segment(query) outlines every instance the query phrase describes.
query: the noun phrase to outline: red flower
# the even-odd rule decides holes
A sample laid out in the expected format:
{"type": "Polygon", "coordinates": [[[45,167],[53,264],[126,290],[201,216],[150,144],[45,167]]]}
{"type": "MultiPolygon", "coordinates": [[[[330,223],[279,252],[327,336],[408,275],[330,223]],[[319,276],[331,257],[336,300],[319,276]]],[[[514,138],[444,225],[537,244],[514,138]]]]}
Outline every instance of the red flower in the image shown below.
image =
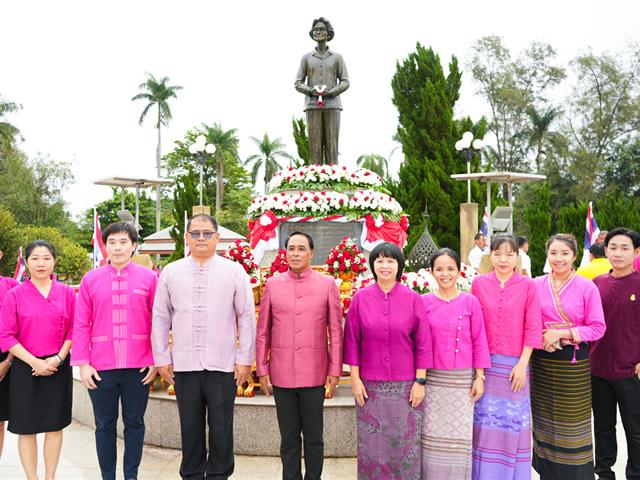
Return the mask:
{"type": "Polygon", "coordinates": [[[255,284],[257,283],[257,279],[255,277],[251,277],[250,279],[250,283],[255,284]]]}

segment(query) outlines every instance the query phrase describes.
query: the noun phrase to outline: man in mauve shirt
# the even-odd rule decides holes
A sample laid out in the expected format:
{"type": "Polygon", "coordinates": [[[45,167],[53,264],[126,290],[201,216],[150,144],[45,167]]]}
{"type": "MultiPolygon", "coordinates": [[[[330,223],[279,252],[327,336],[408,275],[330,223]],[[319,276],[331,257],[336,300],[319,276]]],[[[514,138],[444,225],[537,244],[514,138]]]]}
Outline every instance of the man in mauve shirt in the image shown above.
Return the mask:
{"type": "Polygon", "coordinates": [[[616,433],[617,406],[620,412],[627,442],[628,458],[626,469],[626,479],[640,479],[640,273],[633,268],[633,260],[640,252],[640,237],[638,233],[625,228],[617,228],[608,232],[605,241],[606,256],[613,267],[611,272],[597,277],[593,280],[600,292],[605,316],[606,331],[603,337],[591,344],[590,355],[592,378],[592,402],[594,421],[595,451],[595,471],[601,479],[615,479],[612,468],[616,461],[617,450],[616,433]]]}
{"type": "Polygon", "coordinates": [[[334,279],[313,271],[310,265],[314,249],[313,239],[303,232],[294,232],[287,240],[285,246],[289,270],[268,280],[260,307],[256,345],[256,363],[262,391],[269,396],[269,387],[273,385],[277,416],[281,437],[280,453],[283,467],[283,480],[302,480],[301,465],[301,432],[304,438],[305,480],[320,480],[323,466],[323,405],[326,384],[330,397],[338,383],[342,368],[342,349],[343,339],[340,297],[334,279]]]}
{"type": "Polygon", "coordinates": [[[175,387],[181,432],[182,456],[180,474],[183,479],[228,479],[234,471],[233,426],[234,403],[237,387],[245,382],[250,375],[255,353],[255,332],[256,324],[254,298],[248,275],[240,264],[215,254],[219,238],[217,221],[209,215],[197,214],[188,222],[186,239],[192,255],[168,264],[160,274],[153,310],[152,346],[155,363],[161,376],[175,387]],[[205,438],[205,418],[209,426],[208,459],[205,438]],[[172,343],[169,349],[169,330],[172,334],[172,343]]]}
{"type": "Polygon", "coordinates": [[[125,444],[123,464],[124,479],[136,479],[142,455],[145,431],[144,417],[148,401],[150,386],[156,375],[150,343],[152,307],[157,283],[157,276],[151,269],[135,264],[131,260],[138,244],[138,233],[131,223],[115,222],[106,227],[102,234],[110,263],[86,273],[81,282],[76,303],[71,364],[79,367],[81,381],[88,390],[95,417],[95,438],[97,454],[103,480],[116,480],[117,444],[116,426],[121,402],[125,444]]]}

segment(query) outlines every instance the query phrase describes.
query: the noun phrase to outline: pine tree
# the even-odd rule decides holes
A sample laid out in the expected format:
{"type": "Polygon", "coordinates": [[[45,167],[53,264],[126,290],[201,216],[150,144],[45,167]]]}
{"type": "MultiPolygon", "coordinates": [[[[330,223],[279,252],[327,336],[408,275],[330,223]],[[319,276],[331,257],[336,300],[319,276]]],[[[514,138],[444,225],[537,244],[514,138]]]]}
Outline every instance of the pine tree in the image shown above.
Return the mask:
{"type": "MultiPolygon", "coordinates": [[[[393,102],[397,106],[399,117],[398,136],[402,144],[405,159],[399,169],[399,181],[389,183],[390,190],[410,216],[411,227],[406,251],[408,253],[423,231],[425,202],[428,202],[430,217],[429,230],[438,245],[459,249],[459,203],[466,201],[466,184],[449,178],[451,174],[466,172],[466,160],[455,152],[454,145],[463,133],[459,130],[469,126],[470,120],[455,122],[453,118],[453,108],[459,96],[461,74],[456,57],[452,57],[449,67],[449,74],[445,77],[439,56],[430,48],[424,48],[419,42],[414,52],[396,66],[396,72],[392,80],[393,102]]],[[[473,190],[472,201],[480,199],[480,189],[476,186],[473,190]]],[[[482,137],[485,129],[484,122],[479,122],[477,136],[482,137]]]]}
{"type": "MultiPolygon", "coordinates": [[[[169,263],[184,257],[184,238],[185,232],[184,217],[185,210],[187,213],[187,217],[191,219],[193,206],[199,204],[198,176],[194,170],[188,174],[177,178],[176,177],[172,212],[175,224],[170,233],[175,242],[175,250],[169,258],[169,263]]],[[[203,190],[203,205],[209,205],[206,190],[203,190]]]]}
{"type": "Polygon", "coordinates": [[[525,208],[524,215],[529,227],[529,255],[532,263],[531,270],[533,276],[542,275],[546,257],[546,242],[549,237],[551,228],[550,190],[548,185],[545,183],[536,187],[534,202],[525,208]]]}

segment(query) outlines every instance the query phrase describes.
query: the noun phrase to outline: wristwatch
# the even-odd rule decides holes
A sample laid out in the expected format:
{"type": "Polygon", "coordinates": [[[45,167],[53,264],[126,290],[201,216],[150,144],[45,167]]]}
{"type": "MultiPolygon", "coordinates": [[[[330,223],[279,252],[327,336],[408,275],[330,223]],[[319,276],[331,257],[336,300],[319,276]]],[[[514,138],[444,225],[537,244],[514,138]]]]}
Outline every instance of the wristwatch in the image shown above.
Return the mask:
{"type": "Polygon", "coordinates": [[[63,360],[59,354],[56,354],[55,357],[57,357],[58,361],[58,366],[61,366],[63,362],[63,360]]]}
{"type": "Polygon", "coordinates": [[[420,385],[426,385],[426,378],[422,377],[416,377],[414,381],[414,382],[419,384],[420,385]]]}

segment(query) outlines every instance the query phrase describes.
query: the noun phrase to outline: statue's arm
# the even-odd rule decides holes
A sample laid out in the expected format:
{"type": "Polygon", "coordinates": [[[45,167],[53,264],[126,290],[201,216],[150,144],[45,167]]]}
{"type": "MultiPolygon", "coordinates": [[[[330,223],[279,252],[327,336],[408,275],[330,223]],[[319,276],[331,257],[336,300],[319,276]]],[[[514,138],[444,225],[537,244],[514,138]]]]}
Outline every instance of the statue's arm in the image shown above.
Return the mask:
{"type": "Polygon", "coordinates": [[[330,96],[334,96],[334,97],[339,95],[348,89],[350,85],[346,65],[342,56],[338,55],[336,66],[336,76],[339,81],[336,85],[327,92],[330,96]]]}
{"type": "Polygon", "coordinates": [[[295,82],[295,89],[299,92],[309,96],[313,95],[313,91],[305,82],[307,75],[307,59],[305,54],[302,58],[296,77],[295,82]]]}

